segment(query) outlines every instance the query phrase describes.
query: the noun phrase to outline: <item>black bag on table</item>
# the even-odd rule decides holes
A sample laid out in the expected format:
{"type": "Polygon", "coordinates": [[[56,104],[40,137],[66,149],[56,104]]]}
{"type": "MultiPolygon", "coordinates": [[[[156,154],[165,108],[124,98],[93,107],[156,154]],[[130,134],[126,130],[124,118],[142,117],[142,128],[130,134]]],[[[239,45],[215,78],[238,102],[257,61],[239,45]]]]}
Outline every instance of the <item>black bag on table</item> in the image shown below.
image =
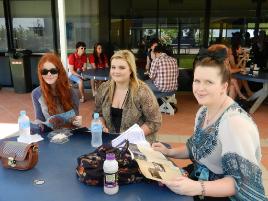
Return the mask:
{"type": "Polygon", "coordinates": [[[102,186],[104,178],[103,165],[107,153],[114,153],[119,166],[118,175],[118,181],[119,185],[121,185],[133,183],[137,183],[145,180],[145,177],[140,173],[138,165],[136,161],[131,158],[131,155],[128,150],[129,143],[127,140],[125,144],[121,149],[114,147],[110,144],[106,144],[99,146],[94,152],[83,155],[77,158],[78,165],[76,169],[77,176],[80,181],[88,185],[93,185],[102,186]]]}

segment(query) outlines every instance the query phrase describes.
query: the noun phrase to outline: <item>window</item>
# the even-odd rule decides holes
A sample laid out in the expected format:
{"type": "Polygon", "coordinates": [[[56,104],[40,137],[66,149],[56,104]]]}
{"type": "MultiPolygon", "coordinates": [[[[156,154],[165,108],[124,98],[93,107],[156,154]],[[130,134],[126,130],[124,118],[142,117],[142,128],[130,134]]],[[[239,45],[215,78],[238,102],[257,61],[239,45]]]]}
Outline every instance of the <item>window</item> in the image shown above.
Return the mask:
{"type": "Polygon", "coordinates": [[[75,44],[79,41],[85,42],[87,46],[87,50],[90,49],[90,52],[93,51],[93,47],[96,42],[99,42],[99,0],[65,0],[66,18],[66,27],[67,43],[68,53],[75,51],[75,44]]]}
{"type": "Polygon", "coordinates": [[[4,12],[3,5],[3,1],[0,1],[0,51],[2,52],[6,52],[8,48],[7,45],[6,29],[5,23],[4,12]]]}
{"type": "Polygon", "coordinates": [[[12,20],[13,24],[13,28],[14,44],[15,48],[28,49],[34,52],[42,52],[53,51],[53,34],[52,29],[51,6],[51,0],[38,0],[34,1],[30,0],[13,0],[10,2],[11,8],[12,20]]]}
{"type": "Polygon", "coordinates": [[[210,34],[209,38],[210,44],[221,41],[227,44],[231,44],[231,39],[234,34],[241,34],[241,42],[243,46],[245,38],[246,32],[250,32],[249,33],[252,38],[255,25],[256,17],[256,13],[257,1],[248,0],[244,0],[243,3],[240,1],[227,0],[223,1],[212,1],[211,10],[210,34]]]}

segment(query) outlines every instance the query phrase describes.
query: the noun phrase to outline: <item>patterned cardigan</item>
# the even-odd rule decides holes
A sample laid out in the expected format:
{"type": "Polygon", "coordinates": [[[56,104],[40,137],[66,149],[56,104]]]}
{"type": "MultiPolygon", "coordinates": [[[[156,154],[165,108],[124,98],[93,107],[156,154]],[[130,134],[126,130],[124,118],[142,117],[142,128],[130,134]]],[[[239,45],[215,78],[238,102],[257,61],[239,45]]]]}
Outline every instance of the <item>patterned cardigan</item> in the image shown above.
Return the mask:
{"type": "MultiPolygon", "coordinates": [[[[151,129],[151,134],[146,136],[146,139],[150,142],[156,141],[156,133],[159,129],[162,122],[162,118],[157,101],[153,94],[145,83],[141,82],[140,86],[132,101],[131,97],[129,92],[126,98],[126,101],[123,108],[121,125],[120,130],[120,134],[126,130],[136,123],[140,126],[145,124],[151,129]]],[[[110,109],[112,104],[109,99],[109,86],[111,81],[108,81],[100,85],[96,97],[96,112],[99,112],[105,120],[107,128],[108,128],[110,133],[114,133],[115,129],[111,122],[110,109]]]]}

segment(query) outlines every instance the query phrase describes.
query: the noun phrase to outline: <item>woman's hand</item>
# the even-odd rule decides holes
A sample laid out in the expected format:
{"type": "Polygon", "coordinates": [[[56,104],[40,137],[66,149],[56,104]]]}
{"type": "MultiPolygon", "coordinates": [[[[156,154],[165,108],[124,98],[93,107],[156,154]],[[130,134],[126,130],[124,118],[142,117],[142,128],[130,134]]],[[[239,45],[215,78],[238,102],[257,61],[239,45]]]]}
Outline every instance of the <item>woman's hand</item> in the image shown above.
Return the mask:
{"type": "Polygon", "coordinates": [[[153,142],[152,147],[155,151],[158,151],[162,153],[167,156],[169,156],[169,150],[166,146],[159,142],[155,143],[154,144],[153,142]]]}
{"type": "Polygon", "coordinates": [[[107,127],[103,127],[103,132],[108,133],[109,133],[109,129],[107,127]]]}
{"type": "Polygon", "coordinates": [[[202,189],[201,185],[199,181],[195,181],[184,176],[181,176],[174,179],[175,180],[166,181],[162,181],[162,183],[166,185],[170,190],[177,194],[191,196],[201,195],[202,193],[202,189]]]}

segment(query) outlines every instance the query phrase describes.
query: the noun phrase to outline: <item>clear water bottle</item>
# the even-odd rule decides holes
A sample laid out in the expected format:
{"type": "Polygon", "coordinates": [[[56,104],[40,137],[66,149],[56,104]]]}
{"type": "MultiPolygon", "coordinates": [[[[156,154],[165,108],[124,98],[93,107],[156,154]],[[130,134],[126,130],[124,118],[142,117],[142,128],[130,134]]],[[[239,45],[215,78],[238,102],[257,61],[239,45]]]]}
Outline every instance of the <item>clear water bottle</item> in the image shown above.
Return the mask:
{"type": "Polygon", "coordinates": [[[93,119],[91,123],[91,130],[92,138],[91,143],[92,147],[100,147],[98,146],[102,145],[102,123],[99,117],[99,113],[94,113],[93,119]]]}
{"type": "Polygon", "coordinates": [[[115,154],[113,153],[110,153],[106,154],[106,160],[105,160],[103,165],[104,175],[104,192],[109,195],[112,195],[117,193],[119,189],[118,182],[118,163],[115,158],[115,154]]]}
{"type": "Polygon", "coordinates": [[[30,120],[28,116],[26,115],[26,111],[22,110],[21,112],[20,110],[20,114],[18,119],[19,131],[20,136],[29,136],[30,134],[30,120]]]}

